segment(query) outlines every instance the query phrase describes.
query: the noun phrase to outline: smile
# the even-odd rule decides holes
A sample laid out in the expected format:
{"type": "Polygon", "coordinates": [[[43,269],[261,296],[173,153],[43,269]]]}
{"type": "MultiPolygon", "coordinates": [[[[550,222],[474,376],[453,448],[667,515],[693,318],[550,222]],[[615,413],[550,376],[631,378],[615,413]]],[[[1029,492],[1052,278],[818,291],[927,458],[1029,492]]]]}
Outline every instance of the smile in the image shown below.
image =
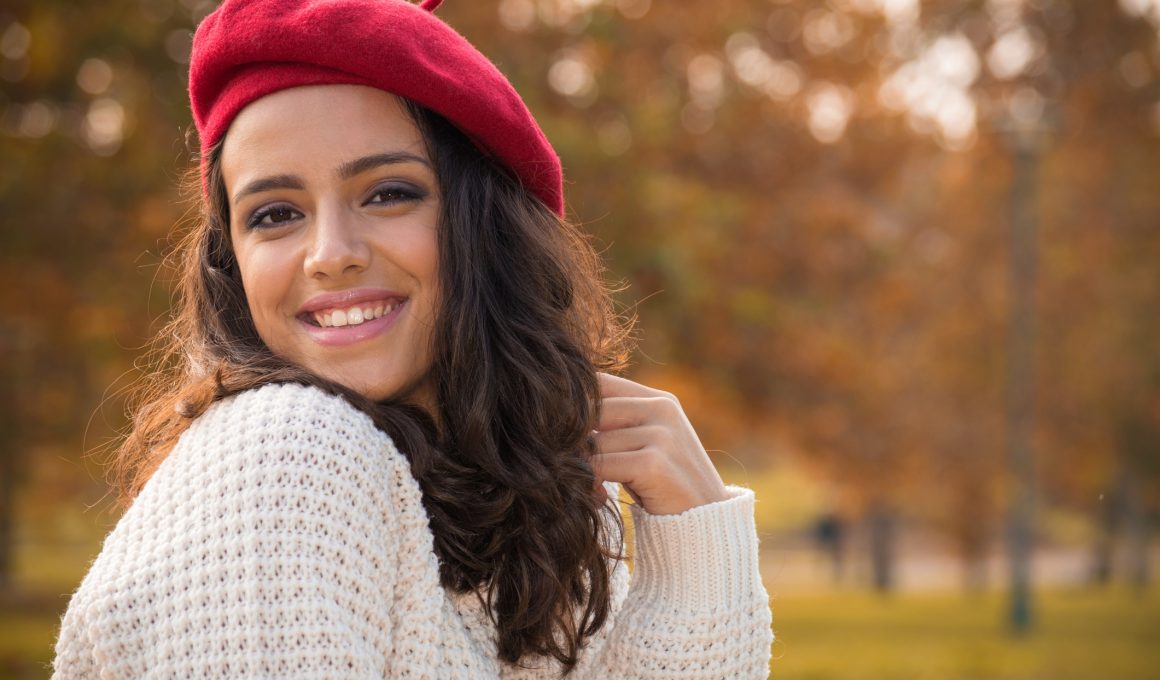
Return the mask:
{"type": "Polygon", "coordinates": [[[325,328],[333,327],[356,326],[390,314],[397,307],[404,303],[400,300],[389,300],[353,305],[349,307],[316,311],[310,314],[318,326],[325,328]]]}
{"type": "Polygon", "coordinates": [[[360,303],[348,307],[323,309],[299,315],[298,320],[303,330],[318,344],[327,347],[340,347],[358,344],[378,337],[392,328],[408,307],[408,298],[395,299],[360,303]]]}

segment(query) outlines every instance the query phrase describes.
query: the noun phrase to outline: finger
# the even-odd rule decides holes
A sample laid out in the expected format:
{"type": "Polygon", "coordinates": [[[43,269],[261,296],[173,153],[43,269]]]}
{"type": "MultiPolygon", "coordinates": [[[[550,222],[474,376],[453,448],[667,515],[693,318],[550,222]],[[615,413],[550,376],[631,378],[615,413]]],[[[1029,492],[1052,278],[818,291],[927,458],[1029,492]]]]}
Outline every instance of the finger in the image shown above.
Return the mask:
{"type": "Polygon", "coordinates": [[[637,504],[641,504],[641,498],[627,485],[614,482],[610,480],[603,480],[596,474],[598,491],[596,495],[599,500],[604,501],[612,500],[615,504],[620,502],[622,492],[627,494],[637,504]]]}
{"type": "Polygon", "coordinates": [[[632,451],[637,451],[657,440],[662,433],[658,432],[656,426],[642,426],[638,427],[629,427],[599,432],[594,437],[598,453],[610,453],[632,451]]]}
{"type": "Polygon", "coordinates": [[[622,377],[606,373],[598,373],[597,375],[602,397],[649,397],[660,396],[661,392],[652,388],[622,377]]]}
{"type": "Polygon", "coordinates": [[[639,473],[639,464],[640,452],[618,452],[593,454],[589,459],[595,473],[601,480],[616,482],[626,486],[631,487],[639,473]]]}
{"type": "Polygon", "coordinates": [[[673,422],[679,408],[672,400],[662,396],[649,396],[645,397],[614,397],[602,399],[600,415],[596,429],[602,431],[638,426],[660,422],[673,422]]]}
{"type": "Polygon", "coordinates": [[[602,399],[600,407],[600,415],[595,428],[599,431],[605,431],[642,425],[647,414],[645,407],[640,402],[640,397],[611,397],[602,399]]]}
{"type": "Polygon", "coordinates": [[[590,461],[598,478],[608,481],[619,483],[636,504],[646,507],[646,503],[639,490],[640,480],[647,478],[647,453],[641,451],[598,454],[591,457],[590,461]]]}

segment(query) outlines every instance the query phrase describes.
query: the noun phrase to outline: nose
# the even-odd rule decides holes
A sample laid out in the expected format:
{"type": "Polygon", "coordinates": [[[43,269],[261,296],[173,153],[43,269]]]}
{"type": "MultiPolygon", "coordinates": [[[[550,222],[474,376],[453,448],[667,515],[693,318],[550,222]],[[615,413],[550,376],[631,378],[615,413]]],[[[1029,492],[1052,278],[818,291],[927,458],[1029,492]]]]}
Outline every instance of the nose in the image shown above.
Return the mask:
{"type": "Polygon", "coordinates": [[[320,210],[311,231],[311,241],[303,264],[305,273],[309,277],[319,279],[329,278],[338,279],[351,274],[363,271],[369,266],[370,249],[353,218],[340,209],[320,210]]]}

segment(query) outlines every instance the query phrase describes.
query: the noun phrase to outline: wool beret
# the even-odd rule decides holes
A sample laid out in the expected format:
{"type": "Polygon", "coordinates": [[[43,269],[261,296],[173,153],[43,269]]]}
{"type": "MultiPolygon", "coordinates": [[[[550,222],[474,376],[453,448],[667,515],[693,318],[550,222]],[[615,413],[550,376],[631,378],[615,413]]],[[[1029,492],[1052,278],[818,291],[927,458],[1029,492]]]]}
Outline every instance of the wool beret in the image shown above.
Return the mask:
{"type": "Polygon", "coordinates": [[[200,23],[193,38],[188,89],[204,160],[209,149],[224,136],[232,121],[246,105],[273,92],[299,86],[325,84],[355,84],[373,87],[404,97],[443,116],[468,136],[479,149],[513,171],[523,184],[557,214],[563,214],[562,170],[560,160],[518,93],[504,75],[462,36],[432,13],[439,0],[425,0],[420,6],[401,0],[226,0],[200,23]]]}

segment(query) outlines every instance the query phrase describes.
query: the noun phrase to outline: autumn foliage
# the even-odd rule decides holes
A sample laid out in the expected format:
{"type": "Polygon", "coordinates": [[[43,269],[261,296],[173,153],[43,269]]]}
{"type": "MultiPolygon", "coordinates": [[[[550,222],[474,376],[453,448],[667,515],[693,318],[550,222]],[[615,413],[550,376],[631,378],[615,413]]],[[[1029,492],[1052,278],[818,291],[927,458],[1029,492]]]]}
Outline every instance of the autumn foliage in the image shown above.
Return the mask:
{"type": "MultiPolygon", "coordinates": [[[[709,449],[728,451],[722,465],[791,458],[844,491],[848,516],[885,511],[916,516],[956,538],[966,557],[977,557],[1000,531],[1010,496],[1004,403],[1010,382],[1011,232],[1017,205],[1028,205],[1038,253],[1032,277],[1034,433],[1037,499],[1099,518],[1111,496],[1141,518],[1160,509],[1160,5],[1153,1],[1009,0],[725,0],[709,3],[626,0],[504,0],[445,3],[439,14],[481,47],[516,84],[563,159],[569,210],[599,242],[614,275],[627,284],[620,301],[641,319],[637,375],[681,395],[709,449]]],[[[18,489],[38,488],[35,504],[66,506],[103,495],[97,462],[81,454],[97,450],[124,424],[119,395],[168,309],[170,280],[159,262],[193,205],[176,189],[191,159],[184,82],[190,29],[214,4],[189,0],[113,0],[99,3],[17,0],[0,9],[0,429],[0,512],[11,518],[18,489]]]]}

